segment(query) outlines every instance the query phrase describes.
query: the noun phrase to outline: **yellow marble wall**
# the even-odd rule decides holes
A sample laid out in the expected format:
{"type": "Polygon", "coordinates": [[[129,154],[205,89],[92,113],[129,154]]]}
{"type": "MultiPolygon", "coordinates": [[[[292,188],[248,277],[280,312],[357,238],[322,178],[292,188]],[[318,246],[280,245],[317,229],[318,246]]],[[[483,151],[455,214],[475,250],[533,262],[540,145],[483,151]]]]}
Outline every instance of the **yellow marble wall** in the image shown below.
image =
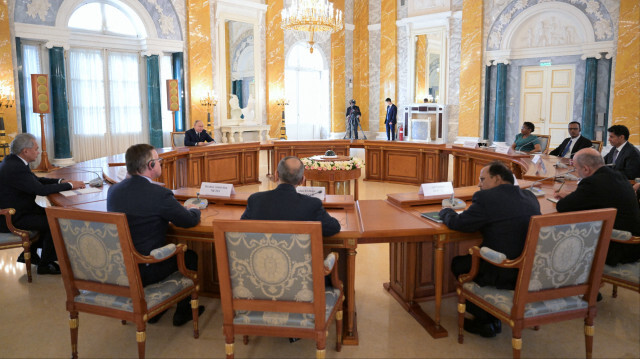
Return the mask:
{"type": "Polygon", "coordinates": [[[369,35],[368,27],[369,9],[369,0],[354,0],[354,25],[355,27],[353,35],[353,85],[353,97],[357,102],[362,114],[361,119],[361,124],[364,131],[369,130],[369,35]]]}
{"type": "Polygon", "coordinates": [[[415,56],[415,74],[416,72],[415,81],[415,102],[423,102],[423,99],[428,95],[428,91],[426,81],[427,57],[427,34],[417,36],[415,56]]]}
{"type": "MultiPolygon", "coordinates": [[[[15,95],[17,92],[17,86],[14,85],[14,75],[12,57],[11,38],[9,22],[9,13],[6,1],[0,1],[0,87],[5,87],[11,90],[15,95]]],[[[4,120],[6,134],[12,134],[18,132],[17,113],[15,104],[12,108],[4,108],[2,116],[4,120]]],[[[8,138],[6,142],[10,142],[8,138]]]]}
{"type": "Polygon", "coordinates": [[[267,5],[266,22],[267,26],[266,33],[266,73],[267,87],[266,91],[267,101],[267,122],[271,127],[269,133],[271,137],[279,137],[280,133],[280,126],[282,114],[282,106],[277,106],[277,100],[285,96],[284,73],[285,64],[284,41],[284,32],[281,27],[281,11],[283,8],[283,0],[268,0],[267,5]]]}
{"type": "Polygon", "coordinates": [[[480,135],[480,121],[481,123],[480,103],[482,90],[481,86],[482,76],[482,50],[483,6],[483,1],[475,0],[464,0],[462,15],[462,29],[461,52],[460,77],[460,110],[458,135],[476,137],[480,135]]]}
{"type": "MultiPolygon", "coordinates": [[[[331,132],[345,132],[345,90],[345,28],[340,31],[336,32],[331,35],[331,120],[331,132]]],[[[333,0],[334,8],[344,12],[345,6],[345,0],[333,0]]]]}
{"type": "Polygon", "coordinates": [[[379,125],[379,131],[386,131],[384,122],[386,117],[386,105],[385,100],[388,96],[393,102],[397,104],[397,31],[396,21],[397,17],[397,0],[383,0],[381,4],[381,26],[380,71],[380,100],[379,104],[380,108],[379,116],[380,120],[379,125]]]}
{"type": "Polygon", "coordinates": [[[628,127],[631,135],[629,141],[635,145],[640,144],[640,3],[636,0],[622,0],[620,4],[620,13],[616,59],[614,92],[612,116],[612,124],[621,124],[628,127]]]}
{"type": "Polygon", "coordinates": [[[212,20],[210,16],[210,8],[208,0],[187,0],[187,13],[188,21],[187,42],[188,50],[187,54],[189,67],[187,73],[189,79],[190,117],[186,127],[190,128],[196,120],[202,120],[206,125],[207,113],[206,107],[200,105],[200,99],[205,95],[207,91],[214,88],[213,81],[211,27],[212,20]]]}

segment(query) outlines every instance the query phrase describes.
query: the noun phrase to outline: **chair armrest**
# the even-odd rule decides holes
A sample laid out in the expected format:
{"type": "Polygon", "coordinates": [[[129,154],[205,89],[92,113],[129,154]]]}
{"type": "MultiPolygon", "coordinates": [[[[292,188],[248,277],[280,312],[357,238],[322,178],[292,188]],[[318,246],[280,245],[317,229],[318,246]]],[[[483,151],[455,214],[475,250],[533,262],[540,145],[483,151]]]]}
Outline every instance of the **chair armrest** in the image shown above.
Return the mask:
{"type": "Polygon", "coordinates": [[[164,259],[170,256],[174,253],[175,253],[177,247],[174,243],[170,243],[162,247],[158,248],[155,249],[150,252],[150,256],[151,256],[157,259],[164,259]]]}
{"type": "Polygon", "coordinates": [[[182,244],[169,244],[162,247],[156,249],[151,252],[150,255],[143,255],[133,249],[134,258],[137,264],[149,264],[162,262],[174,256],[184,256],[184,252],[186,251],[186,245],[182,244]],[[172,245],[176,247],[174,251],[169,252],[166,248],[172,245]],[[154,254],[159,255],[159,257],[155,257],[154,254]]]}
{"type": "Polygon", "coordinates": [[[331,273],[337,260],[337,253],[333,252],[332,252],[327,255],[327,256],[324,261],[324,274],[325,276],[331,273]]]}
{"type": "Polygon", "coordinates": [[[26,230],[22,230],[15,227],[13,226],[11,218],[13,217],[11,216],[15,214],[15,209],[13,208],[7,208],[3,209],[0,209],[0,215],[6,216],[5,217],[5,219],[8,230],[16,235],[17,235],[23,238],[23,240],[29,240],[30,236],[30,232],[26,230]]]}
{"type": "Polygon", "coordinates": [[[611,236],[611,240],[613,240],[619,242],[624,242],[629,241],[632,237],[631,233],[632,232],[614,229],[613,228],[611,236]]]}
{"type": "Polygon", "coordinates": [[[499,252],[487,247],[482,247],[479,253],[481,257],[487,261],[488,261],[495,264],[501,264],[507,259],[506,255],[500,252],[499,252]]]}
{"type": "Polygon", "coordinates": [[[484,260],[488,263],[497,267],[506,268],[520,268],[522,264],[524,256],[524,252],[517,258],[513,260],[508,260],[504,254],[486,247],[479,248],[478,246],[474,246],[468,250],[472,257],[471,272],[459,276],[458,280],[461,284],[467,282],[473,279],[477,274],[479,268],[480,260],[484,260]]]}

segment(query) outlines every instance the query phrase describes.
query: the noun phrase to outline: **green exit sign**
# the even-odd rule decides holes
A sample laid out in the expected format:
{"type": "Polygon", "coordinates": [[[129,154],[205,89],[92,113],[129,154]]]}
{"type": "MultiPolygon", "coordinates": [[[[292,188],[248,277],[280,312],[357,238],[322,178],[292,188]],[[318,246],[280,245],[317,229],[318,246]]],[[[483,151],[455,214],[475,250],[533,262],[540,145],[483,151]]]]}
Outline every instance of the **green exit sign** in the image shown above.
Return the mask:
{"type": "Polygon", "coordinates": [[[541,66],[550,66],[552,65],[551,61],[542,61],[538,64],[541,66]]]}

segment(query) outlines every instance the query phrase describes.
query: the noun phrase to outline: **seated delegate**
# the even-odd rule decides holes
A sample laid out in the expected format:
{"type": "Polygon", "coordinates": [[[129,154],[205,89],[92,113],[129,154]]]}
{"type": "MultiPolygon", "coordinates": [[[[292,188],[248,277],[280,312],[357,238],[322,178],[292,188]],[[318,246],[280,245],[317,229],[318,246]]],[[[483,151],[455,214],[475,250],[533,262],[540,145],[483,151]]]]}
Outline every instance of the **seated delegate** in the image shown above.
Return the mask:
{"type": "Polygon", "coordinates": [[[514,142],[511,146],[512,149],[518,151],[530,153],[533,152],[540,152],[541,148],[539,139],[531,133],[535,130],[535,125],[530,122],[524,122],[521,128],[521,133],[517,135],[514,142]]]}
{"type": "Polygon", "coordinates": [[[191,129],[185,132],[184,143],[185,146],[200,146],[204,145],[209,142],[216,142],[204,129],[204,125],[201,120],[197,120],[194,124],[194,128],[191,129]]]}

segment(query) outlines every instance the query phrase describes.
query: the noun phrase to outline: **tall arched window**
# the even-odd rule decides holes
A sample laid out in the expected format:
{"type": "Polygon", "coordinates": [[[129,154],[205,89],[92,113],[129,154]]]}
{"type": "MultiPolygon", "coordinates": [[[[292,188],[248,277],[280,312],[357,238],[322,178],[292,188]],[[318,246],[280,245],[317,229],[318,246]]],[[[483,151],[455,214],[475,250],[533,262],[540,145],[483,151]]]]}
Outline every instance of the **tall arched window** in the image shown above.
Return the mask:
{"type": "Polygon", "coordinates": [[[286,109],[286,126],[288,139],[297,140],[328,138],[330,129],[330,107],[329,74],[328,66],[320,49],[315,49],[311,54],[304,42],[298,42],[292,47],[287,56],[285,67],[285,96],[290,101],[286,109]]]}

